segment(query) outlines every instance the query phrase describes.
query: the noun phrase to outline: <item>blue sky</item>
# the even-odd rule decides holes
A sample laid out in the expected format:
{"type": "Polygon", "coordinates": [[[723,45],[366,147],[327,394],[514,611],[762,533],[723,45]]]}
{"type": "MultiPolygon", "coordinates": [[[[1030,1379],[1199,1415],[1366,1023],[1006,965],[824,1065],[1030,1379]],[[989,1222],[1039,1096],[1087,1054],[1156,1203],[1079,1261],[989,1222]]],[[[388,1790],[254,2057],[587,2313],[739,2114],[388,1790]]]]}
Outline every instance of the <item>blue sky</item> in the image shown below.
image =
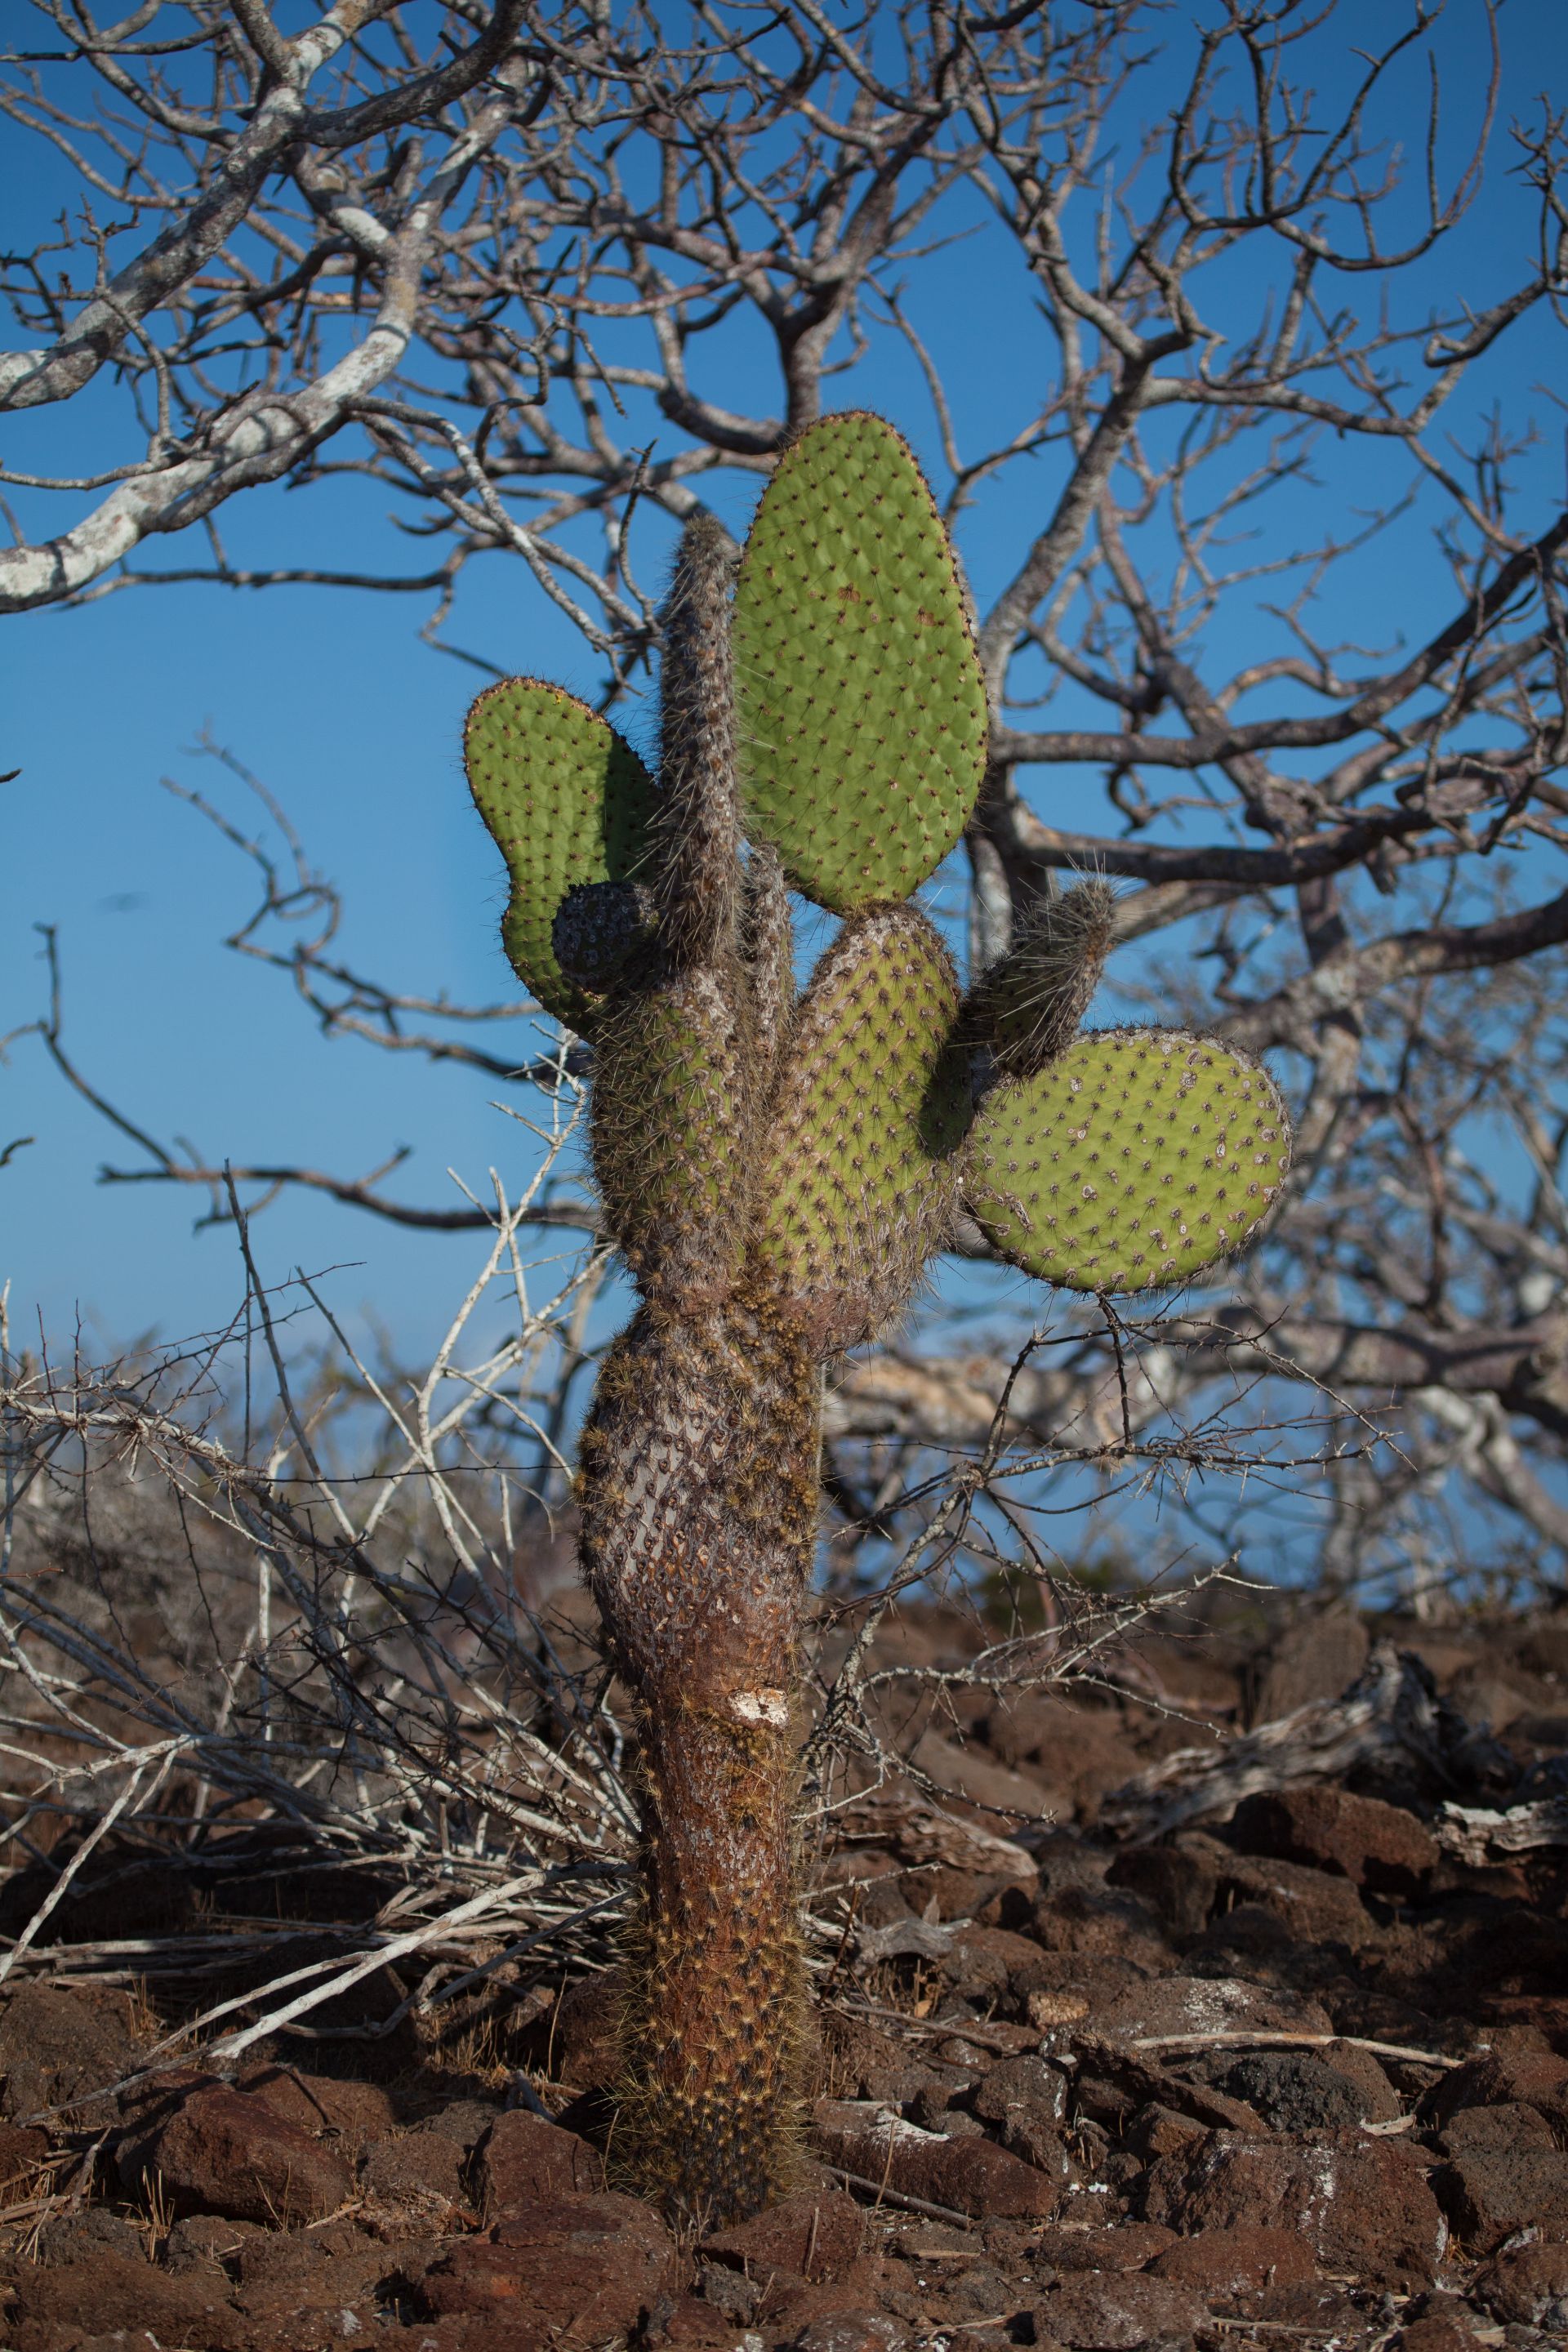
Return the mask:
{"type": "MultiPolygon", "coordinates": [[[[301,588],[252,593],[177,586],[113,594],[84,609],[11,619],[4,635],[6,719],[0,767],[24,771],[5,793],[0,884],[0,1034],[42,1011],[45,982],[35,923],[58,926],[69,1046],[91,1079],[160,1137],[189,1136],[208,1159],[288,1160],[362,1174],[402,1142],[416,1148],[396,1188],[422,1203],[457,1203],[448,1164],[480,1191],[492,1163],[518,1181],[527,1139],[492,1100],[494,1084],[317,1036],[283,979],[220,949],[254,897],[245,862],[159,781],[208,792],[246,831],[262,821],[233,780],[191,748],[206,730],[267,782],[301,830],[311,862],[344,889],[347,958],[405,990],[479,1001],[518,992],[497,946],[500,863],[468,803],[457,747],[475,674],[419,643],[420,600],[301,588]]],[[[232,1233],[192,1231],[201,1200],[175,1188],[100,1186],[99,1163],[138,1164],[139,1155],[64,1088],[35,1038],[19,1039],[0,1071],[0,1143],[34,1137],[0,1174],[0,1281],[10,1278],[13,1328],[24,1341],[42,1324],[59,1346],[81,1319],[90,1353],[155,1329],[173,1336],[226,1320],[243,1288],[232,1233]]],[[[331,1297],[351,1321],[372,1317],[416,1349],[443,1324],[480,1244],[406,1234],[298,1194],[272,1206],[255,1232],[264,1272],[331,1268],[331,1297]]],[[[994,242],[978,236],[910,269],[910,307],[951,363],[961,432],[971,445],[1023,421],[1048,350],[1028,295],[994,242]]],[[[388,554],[384,494],[360,485],[251,493],[219,517],[236,560],[370,563],[388,554]]],[[[599,666],[518,562],[474,565],[448,635],[500,663],[594,692],[599,666]]],[[[1453,594],[1415,521],[1371,568],[1332,633],[1385,643],[1446,618],[1453,594]]],[[[1471,274],[1483,295],[1528,269],[1530,209],[1500,133],[1489,190],[1447,248],[1433,298],[1471,274]]],[[[1544,437],[1519,471],[1540,522],[1563,491],[1563,411],[1527,389],[1562,367],[1546,322],[1509,341],[1500,368],[1464,404],[1506,390],[1537,411],[1544,437]]],[[[78,469],[121,454],[106,386],[66,408],[15,421],[3,444],[13,465],[78,469]]],[[[907,429],[941,483],[940,448],[913,362],[886,344],[832,392],[834,405],[878,405],[907,429]]],[[[1511,0],[1503,16],[1511,63],[1503,114],[1524,112],[1568,45],[1559,0],[1511,0]]],[[[1016,476],[963,518],[960,543],[983,604],[1021,552],[1016,476]]],[[[1445,33],[1458,115],[1474,96],[1481,11],[1458,0],[1445,33]]],[[[1370,500],[1385,490],[1374,453],[1331,451],[1335,497],[1370,500]]],[[[757,352],[736,341],[733,381],[702,387],[735,405],[771,404],[757,352]]],[[[5,175],[26,206],[46,216],[66,190],[13,146],[5,175]]],[[[1053,814],[1091,822],[1099,793],[1092,775],[1051,784],[1053,814]]],[[[1215,673],[1249,640],[1245,614],[1205,646],[1215,673]]],[[[1413,144],[1424,132],[1424,82],[1403,84],[1413,144]]],[[[1310,527],[1314,492],[1282,503],[1279,529],[1310,527]]],[[[754,488],[736,479],[720,502],[738,524],[754,488]]],[[[1041,458],[1035,496],[1048,504],[1062,460],[1041,458]]],[[[196,552],[163,541],[151,562],[189,561],[196,552]]]]}

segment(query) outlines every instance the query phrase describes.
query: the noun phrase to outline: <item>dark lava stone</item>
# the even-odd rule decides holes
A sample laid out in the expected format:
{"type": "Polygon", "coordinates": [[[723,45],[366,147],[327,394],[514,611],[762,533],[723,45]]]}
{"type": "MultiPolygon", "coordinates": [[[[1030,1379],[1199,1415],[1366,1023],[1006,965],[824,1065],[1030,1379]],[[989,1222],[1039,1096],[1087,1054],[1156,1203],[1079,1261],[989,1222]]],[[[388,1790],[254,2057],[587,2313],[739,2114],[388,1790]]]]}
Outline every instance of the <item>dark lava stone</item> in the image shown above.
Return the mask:
{"type": "Polygon", "coordinates": [[[129,2219],[101,2207],[89,2207],[77,2211],[62,2213],[46,2220],[37,2233],[37,2258],[41,2264],[55,2266],[88,2261],[96,2253],[106,2251],[132,2261],[147,2258],[146,2236],[129,2219]]]}
{"type": "Polygon", "coordinates": [[[1255,2052],[1231,2061],[1209,2077],[1215,2087],[1252,2106],[1272,2129],[1288,2132],[1357,2127],[1364,2103],[1355,2085],[1329,2063],[1310,2052],[1255,2052]]]}

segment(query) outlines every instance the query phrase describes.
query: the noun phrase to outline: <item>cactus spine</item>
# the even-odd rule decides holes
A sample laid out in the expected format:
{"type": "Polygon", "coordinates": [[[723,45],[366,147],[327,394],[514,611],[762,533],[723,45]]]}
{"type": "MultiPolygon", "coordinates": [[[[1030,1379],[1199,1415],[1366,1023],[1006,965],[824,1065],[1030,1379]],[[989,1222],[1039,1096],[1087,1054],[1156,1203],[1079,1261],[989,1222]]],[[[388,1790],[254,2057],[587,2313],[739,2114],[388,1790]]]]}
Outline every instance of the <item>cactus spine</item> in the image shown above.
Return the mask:
{"type": "Polygon", "coordinates": [[[1268,1073],[1214,1041],[1161,1030],[1077,1034],[1110,940],[1110,894],[1092,881],[1050,899],[962,1003],[949,957],[927,919],[907,901],[956,841],[978,794],[987,739],[984,698],[953,556],[927,487],[900,437],[877,417],[851,413],[812,425],[780,459],[735,573],[719,526],[700,517],[683,534],[667,613],[658,782],[600,719],[553,688],[513,680],[480,697],[467,730],[470,785],[512,878],[502,939],[524,983],[595,1045],[590,1129],[596,1183],[642,1303],[605,1360],[581,1447],[582,1560],[616,1659],[637,1706],[644,1895],[632,1952],[617,2154],[633,2179],[676,2211],[714,2221],[751,2213],[789,2184],[805,1993],[791,1824],[798,1736],[796,1644],[815,1555],[822,1364],[875,1334],[910,1301],[961,1200],[1012,1262],[1062,1286],[1100,1292],[1185,1279],[1247,1241],[1284,1181],[1289,1128],[1268,1073]],[[846,919],[797,1002],[788,889],[846,919]]]}

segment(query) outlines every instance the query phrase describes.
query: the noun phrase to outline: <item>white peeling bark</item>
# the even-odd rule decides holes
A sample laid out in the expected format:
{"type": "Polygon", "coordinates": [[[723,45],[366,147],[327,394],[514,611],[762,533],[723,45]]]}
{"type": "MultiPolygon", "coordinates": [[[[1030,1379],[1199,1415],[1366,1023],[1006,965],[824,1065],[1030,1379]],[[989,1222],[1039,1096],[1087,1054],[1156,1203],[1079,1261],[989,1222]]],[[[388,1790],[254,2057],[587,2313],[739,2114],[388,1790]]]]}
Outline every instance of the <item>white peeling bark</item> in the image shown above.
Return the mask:
{"type": "Polygon", "coordinates": [[[360,346],[301,392],[283,398],[269,394],[220,420],[205,452],[121,483],[79,524],[41,545],[0,551],[0,614],[57,604],[88,587],[151,535],[179,530],[200,519],[237,490],[280,478],[310,446],[339,425],[353,404],[375,391],[396,368],[409,341],[409,324],[378,324],[360,346]]]}
{"type": "Polygon", "coordinates": [[[252,394],[215,423],[203,450],[121,482],[84,520],[44,544],[0,550],[0,614],[41,608],[89,588],[150,536],[179,530],[200,520],[237,491],[281,478],[310,447],[335,430],[395,373],[415,332],[421,272],[437,221],[477,158],[491,143],[508,117],[509,100],[492,104],[458,138],[425,194],[387,244],[384,293],[374,325],[363,341],[331,369],[297,393],[252,394]]]}

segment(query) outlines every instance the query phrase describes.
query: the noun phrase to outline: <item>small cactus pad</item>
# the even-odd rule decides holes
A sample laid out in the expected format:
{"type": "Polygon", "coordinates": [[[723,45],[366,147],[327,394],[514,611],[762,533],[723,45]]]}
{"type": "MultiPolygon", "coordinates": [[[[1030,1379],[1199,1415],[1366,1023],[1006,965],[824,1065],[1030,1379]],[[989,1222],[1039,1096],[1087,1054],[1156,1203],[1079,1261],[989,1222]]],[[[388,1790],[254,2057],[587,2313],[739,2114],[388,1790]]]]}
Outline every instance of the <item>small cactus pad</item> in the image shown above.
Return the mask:
{"type": "Polygon", "coordinates": [[[637,992],[613,995],[596,1028],[590,1124],[594,1170],[612,1232],[647,1295],[721,1297],[738,1266],[746,1230],[749,1124],[745,1042],[736,1013],[715,975],[700,969],[637,992]]]}
{"type": "Polygon", "coordinates": [[[878,908],[847,924],[821,964],[799,1009],[781,1071],[761,1189],[764,1217],[756,1247],[788,1306],[823,1354],[858,1344],[908,1299],[942,1236],[956,1189],[960,1146],[971,1116],[966,1055],[953,1036],[959,993],[949,956],[929,921],[915,908],[878,908]]]}
{"type": "Polygon", "coordinates": [[[988,740],[985,694],[950,543],[929,488],[902,437],[876,415],[847,412],[810,426],[779,461],[747,541],[735,593],[733,638],[742,796],[752,834],[776,845],[794,886],[835,912],[907,897],[933,872],[958,839],[978,796],[988,740]]]}
{"type": "Polygon", "coordinates": [[[970,1021],[979,1042],[989,1047],[999,1073],[1009,1077],[1028,1077],[1046,1068],[1074,1040],[1101,973],[1111,940],[1115,900],[1110,884],[1092,878],[1040,900],[1018,929],[1009,950],[983,974],[971,997],[970,1021]]]}
{"type": "Polygon", "coordinates": [[[1083,1035],[1039,1076],[995,1087],[977,1118],[969,1152],[965,1192],[967,1203],[998,1252],[1026,1271],[1058,1286],[1084,1292],[1131,1292],[1184,1282],[1247,1244],[1283,1185],[1290,1162],[1290,1128],[1283,1099],[1262,1066],[1211,1039],[1173,1029],[1141,1028],[1083,1035]]]}
{"type": "Polygon", "coordinates": [[[487,689],[471,707],[465,730],[465,759],[473,801],[507,862],[512,889],[502,924],[502,943],[517,974],[546,1010],[580,1033],[591,1027],[595,996],[563,973],[552,938],[555,914],[572,886],[632,879],[644,860],[656,795],[643,763],[602,718],[564,690],[538,680],[516,677],[487,689]]]}

